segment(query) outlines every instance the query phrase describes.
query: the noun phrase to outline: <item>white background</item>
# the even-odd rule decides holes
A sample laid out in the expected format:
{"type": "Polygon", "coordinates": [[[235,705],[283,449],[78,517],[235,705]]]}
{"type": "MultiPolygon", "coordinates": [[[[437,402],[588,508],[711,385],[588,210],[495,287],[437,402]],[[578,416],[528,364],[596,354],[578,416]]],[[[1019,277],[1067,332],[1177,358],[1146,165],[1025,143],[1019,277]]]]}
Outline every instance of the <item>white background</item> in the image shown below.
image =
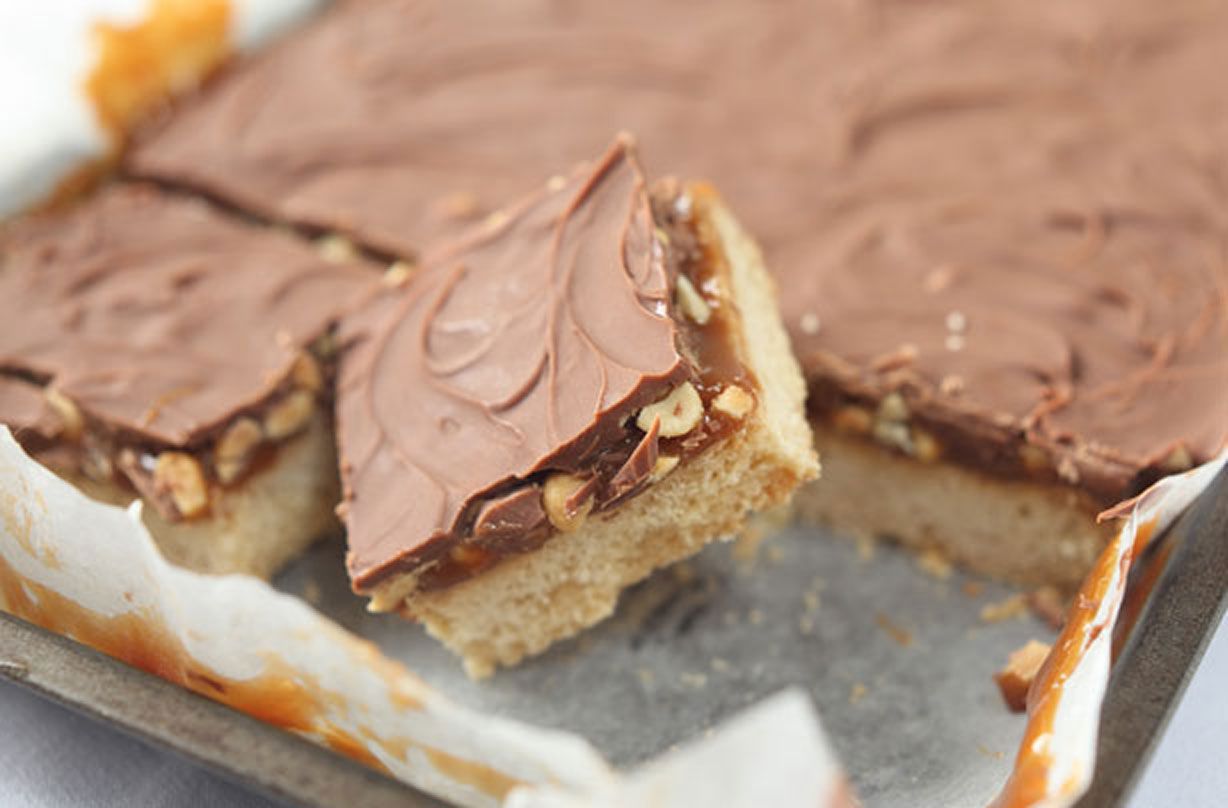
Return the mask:
{"type": "MultiPolygon", "coordinates": [[[[0,684],[0,805],[4,808],[155,808],[269,808],[272,804],[165,752],[160,752],[34,696],[11,684],[0,684]]],[[[1129,808],[1221,808],[1228,805],[1228,705],[1228,622],[1221,625],[1132,801],[1129,808]]]]}

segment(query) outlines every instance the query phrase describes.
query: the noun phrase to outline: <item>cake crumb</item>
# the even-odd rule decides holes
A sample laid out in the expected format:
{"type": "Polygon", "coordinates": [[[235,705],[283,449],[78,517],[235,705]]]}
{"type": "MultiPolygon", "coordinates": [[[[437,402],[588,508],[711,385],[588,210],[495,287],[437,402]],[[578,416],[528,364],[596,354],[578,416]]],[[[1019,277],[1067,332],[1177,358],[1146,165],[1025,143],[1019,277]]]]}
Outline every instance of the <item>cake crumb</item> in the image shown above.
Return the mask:
{"type": "Polygon", "coordinates": [[[857,682],[852,685],[849,696],[849,705],[855,705],[858,703],[864,698],[868,691],[867,687],[862,682],[857,682]]]}
{"type": "Polygon", "coordinates": [[[1050,651],[1050,645],[1032,639],[1025,645],[1011,653],[1007,665],[1001,670],[994,674],[994,679],[1008,708],[1014,712],[1025,712],[1027,705],[1027,697],[1033,682],[1050,651]]]}
{"type": "Polygon", "coordinates": [[[913,638],[910,632],[894,623],[884,612],[878,612],[875,616],[875,620],[878,626],[896,642],[903,647],[911,646],[913,638]]]}
{"type": "Polygon", "coordinates": [[[976,598],[981,596],[984,591],[984,584],[978,581],[968,580],[963,583],[961,588],[964,595],[970,598],[976,598]]]}
{"type": "Polygon", "coordinates": [[[714,672],[720,673],[724,673],[730,670],[731,667],[728,661],[719,657],[711,659],[711,666],[714,672]]]}
{"type": "Polygon", "coordinates": [[[985,605],[980,612],[980,618],[983,622],[990,623],[1002,622],[1007,620],[1020,618],[1027,614],[1028,609],[1026,599],[1023,594],[1015,594],[1001,601],[985,605]]]}
{"type": "Polygon", "coordinates": [[[758,625],[762,623],[764,619],[764,615],[762,611],[758,609],[751,609],[748,615],[748,621],[753,625],[758,625]]]}
{"type": "Polygon", "coordinates": [[[317,581],[313,579],[308,579],[304,585],[302,594],[304,599],[309,603],[316,606],[320,605],[323,599],[321,587],[317,581]]]}
{"type": "Polygon", "coordinates": [[[993,760],[1002,760],[1005,756],[1005,752],[992,750],[983,744],[978,744],[978,752],[984,756],[993,760]]]}
{"type": "Polygon", "coordinates": [[[646,689],[651,688],[655,681],[655,675],[652,670],[645,668],[640,668],[637,673],[641,686],[646,689]]]}
{"type": "Polygon", "coordinates": [[[859,558],[862,562],[867,562],[871,560],[875,557],[877,545],[877,541],[873,536],[864,535],[856,537],[856,547],[859,558]]]}
{"type": "Polygon", "coordinates": [[[916,558],[917,566],[925,573],[939,580],[948,580],[952,573],[952,565],[949,559],[937,549],[931,548],[920,553],[916,558]]]}
{"type": "Polygon", "coordinates": [[[813,618],[808,615],[804,614],[799,617],[798,625],[800,633],[806,636],[812,635],[815,627],[813,618]]]}
{"type": "Polygon", "coordinates": [[[695,689],[701,689],[707,686],[707,674],[700,672],[682,672],[679,677],[682,684],[687,687],[695,689]]]}
{"type": "Polygon", "coordinates": [[[1043,586],[1026,594],[1027,604],[1032,613],[1045,622],[1055,630],[1061,629],[1065,622],[1066,614],[1066,600],[1054,586],[1043,586]]]}
{"type": "Polygon", "coordinates": [[[779,564],[784,558],[784,553],[780,546],[772,542],[767,548],[766,555],[769,561],[774,564],[779,564]]]}
{"type": "Polygon", "coordinates": [[[817,611],[820,606],[820,596],[818,592],[810,590],[803,594],[803,602],[807,612],[812,613],[817,611]]]}

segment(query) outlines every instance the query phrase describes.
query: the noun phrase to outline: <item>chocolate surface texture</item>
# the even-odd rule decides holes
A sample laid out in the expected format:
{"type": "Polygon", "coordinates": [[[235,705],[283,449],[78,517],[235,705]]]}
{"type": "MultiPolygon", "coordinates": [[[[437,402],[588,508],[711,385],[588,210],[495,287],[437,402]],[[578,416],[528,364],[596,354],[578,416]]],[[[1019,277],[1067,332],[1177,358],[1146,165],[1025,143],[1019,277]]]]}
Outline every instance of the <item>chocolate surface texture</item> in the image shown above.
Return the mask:
{"type": "MultiPolygon", "coordinates": [[[[142,186],[112,186],[66,214],[32,217],[0,232],[0,371],[50,385],[98,427],[134,442],[156,446],[193,444],[268,397],[285,381],[302,349],[324,332],[345,301],[354,299],[378,277],[366,267],[329,264],[310,245],[286,234],[238,222],[199,201],[181,199],[142,186]]],[[[31,429],[47,422],[47,408],[36,409],[30,385],[0,376],[0,421],[31,429]]]]}
{"type": "MultiPolygon", "coordinates": [[[[224,77],[134,153],[133,170],[207,191],[270,217],[349,231],[376,248],[405,251],[479,218],[559,168],[597,152],[615,130],[635,131],[648,166],[713,180],[766,249],[780,283],[787,322],[819,403],[850,393],[871,400],[899,388],[917,418],[1002,460],[1026,440],[1101,501],[1112,501],[1139,483],[1139,473],[1186,453],[1195,462],[1215,452],[1228,436],[1228,96],[1217,77],[1228,75],[1228,9],[1216,2],[1121,0],[962,3],[865,2],[682,4],[506,4],[383,1],[343,4],[312,27],[224,77]]],[[[524,360],[514,357],[496,390],[511,397],[524,360]]]]}
{"type": "MultiPolygon", "coordinates": [[[[549,528],[542,504],[542,472],[591,472],[591,466],[612,444],[623,446],[633,431],[636,410],[661,398],[693,371],[678,347],[668,268],[641,173],[621,140],[605,156],[494,217],[461,240],[429,253],[409,284],[384,291],[340,325],[339,338],[345,352],[338,387],[338,424],[346,494],[345,514],[350,542],[349,567],[358,590],[431,559],[464,536],[505,551],[508,542],[541,540],[549,528]]],[[[645,453],[634,451],[646,436],[655,453],[656,434],[634,438],[607,488],[617,488],[619,471],[634,477],[645,453]]],[[[573,510],[599,491],[572,490],[573,510]]]]}

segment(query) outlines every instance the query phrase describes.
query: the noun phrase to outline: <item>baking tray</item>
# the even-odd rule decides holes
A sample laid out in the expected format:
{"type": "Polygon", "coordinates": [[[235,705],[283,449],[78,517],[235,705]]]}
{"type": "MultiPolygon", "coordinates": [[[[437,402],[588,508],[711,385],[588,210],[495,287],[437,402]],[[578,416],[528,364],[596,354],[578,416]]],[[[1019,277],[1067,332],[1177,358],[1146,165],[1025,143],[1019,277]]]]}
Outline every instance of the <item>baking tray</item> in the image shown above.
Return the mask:
{"type": "MultiPolygon", "coordinates": [[[[338,541],[319,546],[278,579],[279,589],[304,597],[326,614],[414,667],[428,682],[465,703],[495,713],[580,732],[617,764],[632,765],[699,735],[740,709],[791,684],[810,691],[834,745],[866,806],[983,806],[1006,777],[1024,722],[1004,709],[990,676],[1012,650],[1032,638],[1051,639],[1054,632],[1031,614],[989,624],[981,610],[1014,594],[1008,587],[955,573],[946,578],[922,569],[912,555],[888,546],[868,547],[792,526],[770,537],[752,555],[746,544],[714,546],[684,565],[662,572],[626,594],[614,619],[485,684],[465,679],[455,659],[415,627],[390,616],[368,614],[347,589],[338,541]]],[[[0,613],[0,675],[286,803],[306,805],[435,806],[442,804],[350,761],[0,613]]],[[[1175,547],[1114,673],[1106,703],[1096,779],[1082,806],[1114,805],[1122,801],[1147,759],[1224,609],[1228,563],[1228,476],[1222,475],[1164,538],[1175,547]]]]}

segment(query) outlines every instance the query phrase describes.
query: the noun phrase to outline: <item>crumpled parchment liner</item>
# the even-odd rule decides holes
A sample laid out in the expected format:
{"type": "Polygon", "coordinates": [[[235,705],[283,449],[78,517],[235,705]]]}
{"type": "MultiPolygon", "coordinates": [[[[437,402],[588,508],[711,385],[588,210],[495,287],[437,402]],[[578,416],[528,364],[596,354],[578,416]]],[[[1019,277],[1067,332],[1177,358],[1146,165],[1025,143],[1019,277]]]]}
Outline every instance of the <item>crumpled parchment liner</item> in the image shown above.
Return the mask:
{"type": "Polygon", "coordinates": [[[5,427],[0,426],[0,609],[344,754],[440,797],[464,805],[497,805],[515,791],[510,803],[519,806],[641,805],[676,806],[761,806],[782,795],[805,805],[839,805],[848,791],[806,696],[794,691],[767,701],[705,740],[626,776],[617,775],[582,737],[477,713],[442,697],[404,667],[385,658],[375,646],[348,633],[295,598],[278,593],[262,581],[242,576],[208,577],[174,567],[163,560],[140,521],[136,506],[126,510],[94,502],[26,456],[5,427]]]}
{"type": "Polygon", "coordinates": [[[1103,513],[1100,518],[1127,517],[1115,539],[1106,547],[1072,605],[1064,627],[1029,694],[1027,726],[1016,757],[1014,771],[993,805],[997,808],[1065,808],[1074,804],[1087,790],[1092,782],[1101,709],[1110,672],[1115,632],[1132,567],[1152,539],[1160,536],[1206,489],[1228,460],[1228,450],[1216,459],[1193,470],[1162,479],[1139,496],[1103,513]]]}

